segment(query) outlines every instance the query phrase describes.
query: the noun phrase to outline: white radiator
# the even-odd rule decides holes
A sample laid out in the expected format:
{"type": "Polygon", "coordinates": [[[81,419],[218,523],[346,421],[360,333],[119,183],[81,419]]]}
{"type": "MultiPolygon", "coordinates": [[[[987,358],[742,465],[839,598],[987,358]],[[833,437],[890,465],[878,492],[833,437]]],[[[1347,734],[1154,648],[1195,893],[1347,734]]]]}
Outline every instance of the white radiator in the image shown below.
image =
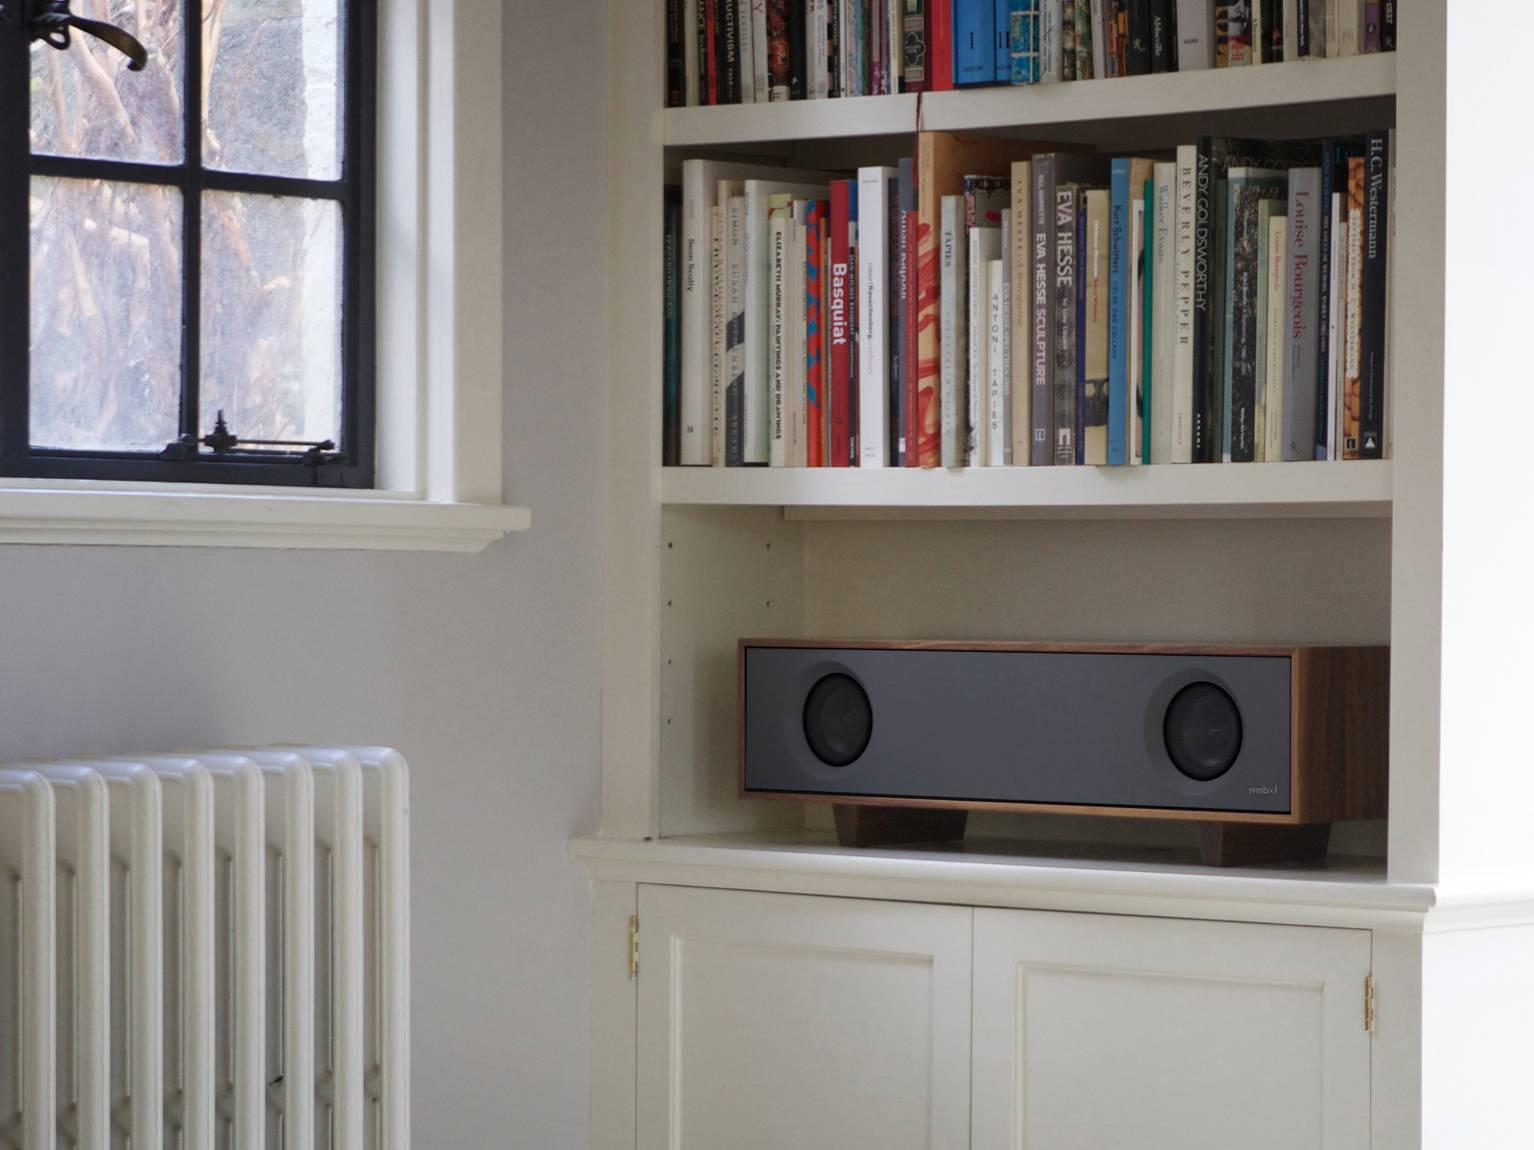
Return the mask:
{"type": "Polygon", "coordinates": [[[403,758],[385,749],[282,747],[0,766],[0,1150],[215,1150],[405,1150],[409,1143],[409,1033],[408,774],[403,758]]]}

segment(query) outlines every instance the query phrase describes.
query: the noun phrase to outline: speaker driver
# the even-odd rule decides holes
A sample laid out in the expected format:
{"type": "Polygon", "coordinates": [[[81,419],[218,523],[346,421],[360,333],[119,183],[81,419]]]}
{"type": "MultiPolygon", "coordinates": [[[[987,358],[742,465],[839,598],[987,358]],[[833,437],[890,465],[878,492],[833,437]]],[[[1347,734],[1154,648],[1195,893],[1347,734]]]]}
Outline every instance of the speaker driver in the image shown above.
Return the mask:
{"type": "Polygon", "coordinates": [[[833,673],[820,679],[809,692],[803,710],[803,728],[810,748],[820,761],[829,766],[841,768],[850,765],[862,755],[871,738],[873,719],[871,704],[863,687],[853,677],[840,673],[833,673]]]}
{"type": "Polygon", "coordinates": [[[1165,746],[1171,761],[1182,774],[1194,780],[1207,782],[1219,778],[1235,764],[1242,746],[1243,728],[1239,709],[1230,694],[1216,684],[1205,681],[1191,684],[1178,692],[1167,709],[1164,724],[1165,746]]]}

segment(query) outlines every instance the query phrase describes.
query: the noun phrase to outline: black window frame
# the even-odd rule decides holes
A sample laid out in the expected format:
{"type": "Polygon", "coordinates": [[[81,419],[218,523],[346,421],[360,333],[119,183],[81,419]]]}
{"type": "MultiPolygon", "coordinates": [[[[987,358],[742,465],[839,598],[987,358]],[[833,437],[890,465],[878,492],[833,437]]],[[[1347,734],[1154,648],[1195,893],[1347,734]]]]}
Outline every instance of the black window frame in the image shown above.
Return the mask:
{"type": "MultiPolygon", "coordinates": [[[[30,37],[23,16],[33,0],[0,0],[0,477],[150,482],[372,488],[376,469],[376,358],[377,0],[342,0],[343,138],[340,176],[333,181],[204,168],[202,152],[202,36],[186,34],[183,61],[183,158],[175,165],[31,153],[30,37]],[[35,448],[30,442],[30,254],[29,185],[33,176],[97,179],[172,187],[183,196],[180,435],[184,443],[198,442],[212,430],[212,414],[200,411],[200,381],[202,192],[207,191],[292,196],[338,203],[341,214],[341,414],[339,443],[321,462],[299,449],[177,452],[84,451],[35,448]]],[[[201,28],[203,0],[182,0],[184,31],[201,28]]]]}

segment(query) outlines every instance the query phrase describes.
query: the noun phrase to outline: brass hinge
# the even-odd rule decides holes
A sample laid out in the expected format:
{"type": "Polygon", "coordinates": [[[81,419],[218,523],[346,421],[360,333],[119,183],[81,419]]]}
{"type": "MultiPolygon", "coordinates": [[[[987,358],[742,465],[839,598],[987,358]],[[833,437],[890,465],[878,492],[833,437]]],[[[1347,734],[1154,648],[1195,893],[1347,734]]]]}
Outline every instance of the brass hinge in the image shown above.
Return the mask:
{"type": "Polygon", "coordinates": [[[629,974],[631,978],[637,977],[639,969],[639,920],[637,915],[631,915],[629,921],[629,942],[628,965],[629,974]]]}
{"type": "Polygon", "coordinates": [[[1364,1030],[1370,1033],[1374,1032],[1375,1014],[1375,985],[1372,974],[1366,977],[1364,985],[1364,1030]]]}

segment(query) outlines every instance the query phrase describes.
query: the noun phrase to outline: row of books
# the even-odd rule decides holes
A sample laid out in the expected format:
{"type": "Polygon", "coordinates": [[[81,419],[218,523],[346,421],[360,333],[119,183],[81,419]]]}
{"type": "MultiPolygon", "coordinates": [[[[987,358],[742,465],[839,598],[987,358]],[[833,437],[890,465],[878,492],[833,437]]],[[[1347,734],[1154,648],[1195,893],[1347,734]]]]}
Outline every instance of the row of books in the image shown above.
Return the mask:
{"type": "Polygon", "coordinates": [[[1208,137],[1160,155],[1110,157],[1082,152],[1038,152],[1013,140],[921,132],[915,157],[848,177],[703,160],[685,162],[682,188],[668,195],[665,226],[664,461],[669,465],[927,467],[1163,464],[1384,458],[1387,454],[1391,144],[1389,132],[1359,138],[1279,143],[1208,137]]]}
{"type": "Polygon", "coordinates": [[[1390,51],[1397,45],[1397,0],[891,0],[667,0],[667,105],[714,105],[927,91],[996,84],[1024,84],[1137,75],[1390,51]]]}

